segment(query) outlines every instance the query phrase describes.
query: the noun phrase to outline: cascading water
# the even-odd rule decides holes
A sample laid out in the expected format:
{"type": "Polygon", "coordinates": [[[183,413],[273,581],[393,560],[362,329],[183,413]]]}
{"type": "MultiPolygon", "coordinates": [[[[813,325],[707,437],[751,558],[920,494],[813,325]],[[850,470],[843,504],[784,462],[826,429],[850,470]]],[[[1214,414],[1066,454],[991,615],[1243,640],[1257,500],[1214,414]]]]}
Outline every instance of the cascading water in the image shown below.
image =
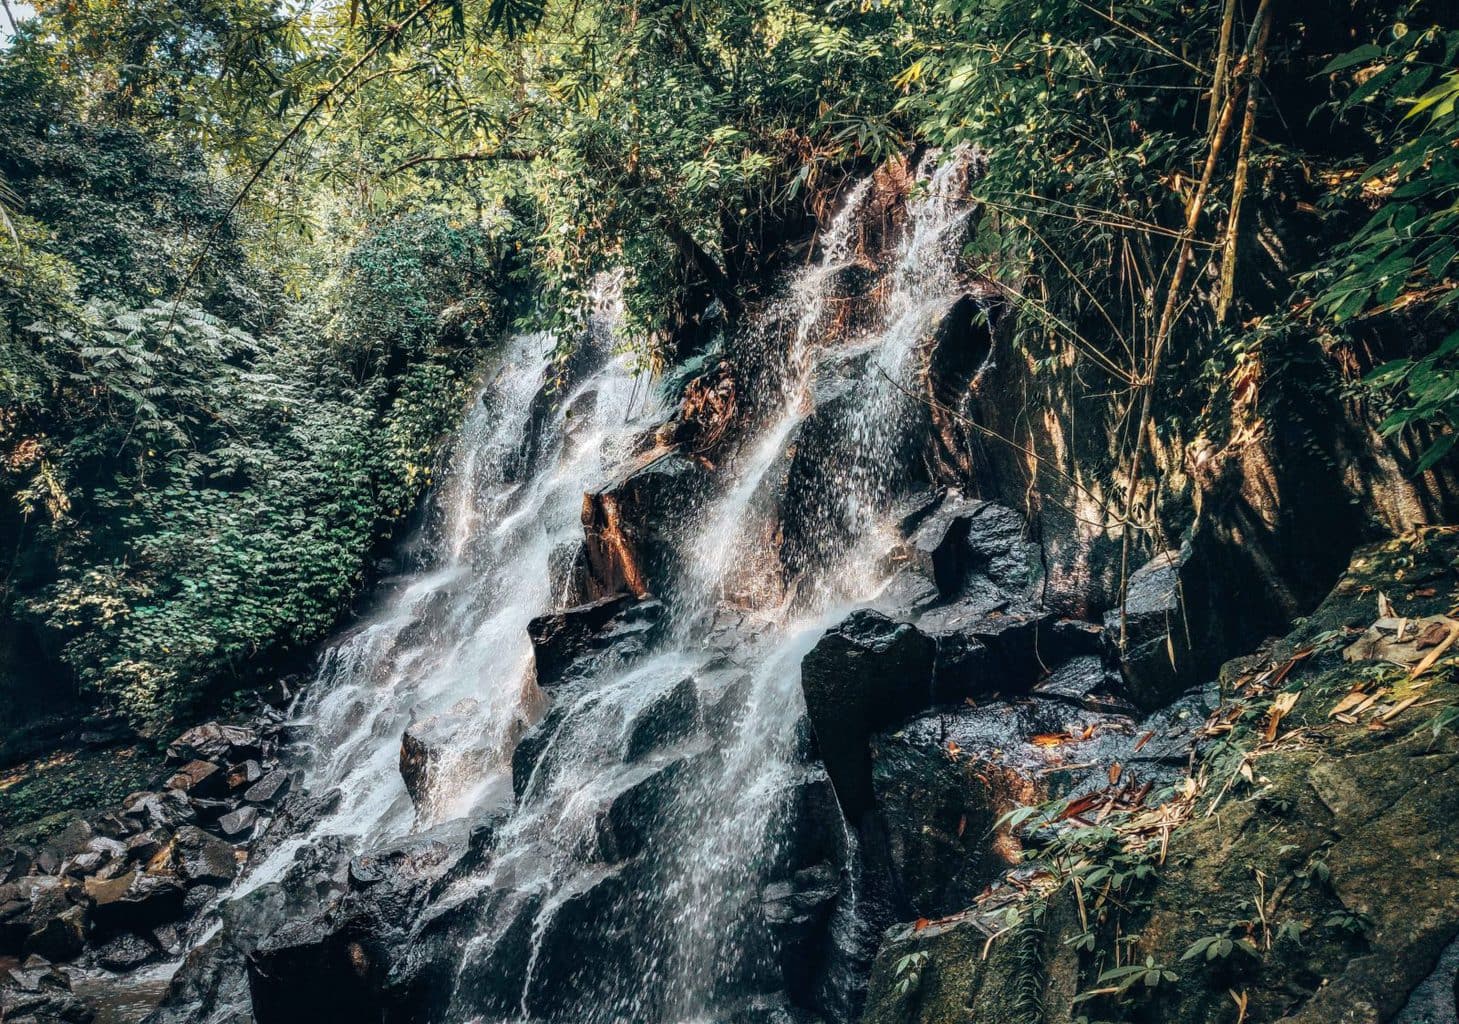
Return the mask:
{"type": "Polygon", "coordinates": [[[511,747],[536,711],[527,622],[553,605],[550,583],[553,553],[578,532],[582,480],[594,478],[621,457],[635,415],[651,415],[646,382],[611,354],[617,281],[606,280],[598,288],[585,342],[597,369],[556,399],[557,414],[544,424],[540,398],[552,372],[554,338],[539,334],[513,338],[478,399],[471,404],[441,487],[428,539],[435,555],[418,574],[399,582],[376,613],[325,652],[317,680],[295,712],[309,739],[304,788],[319,793],[337,789],[341,797],[337,808],[273,855],[269,865],[251,872],[249,885],[273,879],[299,847],[322,835],[343,835],[359,844],[467,813],[506,791],[511,747]],[[413,721],[453,709],[470,714],[470,730],[433,772],[431,789],[417,814],[398,771],[400,736],[413,721]],[[536,446],[535,466],[522,465],[536,446]]]}
{"type": "Polygon", "coordinates": [[[532,680],[528,622],[568,601],[554,586],[559,552],[581,535],[582,492],[642,453],[645,432],[630,427],[641,382],[612,358],[544,404],[551,338],[519,337],[469,415],[440,496],[441,522],[427,537],[436,557],[392,593],[381,612],[332,648],[300,712],[312,735],[306,790],[340,789],[338,808],[253,872],[254,884],[277,875],[297,848],[329,833],[376,840],[501,805],[486,863],[437,894],[419,948],[439,929],[453,966],[431,975],[437,1017],[459,1024],[532,1020],[582,1024],[764,1020],[787,1000],[839,1019],[850,997],[830,967],[797,948],[806,927],[854,930],[852,841],[830,802],[834,824],[806,827],[806,818],[830,792],[823,772],[809,765],[798,664],[831,621],[877,594],[887,544],[880,530],[906,477],[897,451],[918,407],[903,391],[914,383],[919,348],[957,295],[954,230],[969,212],[957,183],[967,161],[930,154],[919,169],[895,261],[869,315],[848,328],[841,320],[837,282],[859,261],[856,228],[873,185],[854,185],[820,240],[819,255],[727,350],[729,362],[756,368],[750,428],[716,469],[709,499],[672,513],[681,521],[656,626],[629,658],[602,659],[543,693],[532,680]],[[456,723],[414,802],[395,771],[402,730],[433,715],[456,723]],[[782,529],[798,533],[802,554],[783,563],[765,554],[764,538],[782,529]],[[767,500],[773,478],[800,482],[801,496],[767,500]]]}

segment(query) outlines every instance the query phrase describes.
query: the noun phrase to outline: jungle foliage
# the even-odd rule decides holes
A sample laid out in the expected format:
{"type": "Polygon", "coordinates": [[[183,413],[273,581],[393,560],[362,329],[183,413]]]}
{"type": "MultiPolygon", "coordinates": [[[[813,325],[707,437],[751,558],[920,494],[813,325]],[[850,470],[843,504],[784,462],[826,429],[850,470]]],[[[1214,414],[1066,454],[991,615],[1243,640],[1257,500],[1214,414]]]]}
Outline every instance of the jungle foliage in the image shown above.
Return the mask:
{"type": "MultiPolygon", "coordinates": [[[[510,321],[557,327],[564,342],[596,272],[628,266],[626,335],[655,367],[693,354],[674,347],[686,324],[732,319],[797,248],[844,178],[925,145],[975,145],[984,170],[971,185],[987,211],[965,257],[1001,285],[1016,314],[1016,341],[1037,359],[1063,350],[1125,410],[1125,482],[1155,474],[1150,448],[1178,422],[1220,444],[1260,365],[1269,378],[1298,367],[1338,395],[1382,408],[1387,431],[1417,438],[1412,470],[1445,455],[1459,411],[1459,327],[1451,300],[1459,280],[1457,16],[1439,0],[824,0],[318,0],[55,0],[0,55],[0,534],[12,554],[2,600],[35,631],[39,662],[153,725],[327,630],[360,583],[370,550],[413,505],[475,365],[510,321]]],[[[1159,488],[1126,487],[1125,518],[1149,528],[1159,488]]]]}

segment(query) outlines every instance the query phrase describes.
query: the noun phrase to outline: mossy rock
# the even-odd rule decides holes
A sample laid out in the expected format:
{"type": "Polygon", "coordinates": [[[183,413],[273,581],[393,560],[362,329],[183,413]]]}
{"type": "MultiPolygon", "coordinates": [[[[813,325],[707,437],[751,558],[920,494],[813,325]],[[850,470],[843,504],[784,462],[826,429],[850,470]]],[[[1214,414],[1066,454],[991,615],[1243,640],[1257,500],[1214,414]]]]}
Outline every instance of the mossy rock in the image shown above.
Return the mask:
{"type": "Polygon", "coordinates": [[[1231,1024],[1238,1019],[1237,998],[1245,1002],[1244,1024],[1381,1024],[1399,1019],[1411,993],[1432,975],[1459,930],[1459,736],[1440,714],[1459,704],[1459,680],[1449,659],[1459,654],[1459,644],[1418,680],[1401,667],[1343,659],[1343,649],[1379,616],[1379,591],[1397,616],[1441,615],[1456,604],[1459,531],[1441,528],[1363,549],[1322,607],[1261,654],[1228,663],[1221,678],[1235,716],[1218,752],[1203,765],[1205,789],[1188,822],[1174,833],[1156,877],[1118,919],[1122,963],[1152,961],[1176,976],[1147,989],[1142,983],[1119,997],[1073,998],[1097,988],[1114,946],[1113,922],[1098,930],[1096,952],[1071,961],[1071,940],[1083,933],[1066,886],[1051,905],[1023,896],[1025,919],[1044,909],[1037,957],[1017,931],[994,938],[1001,916],[974,910],[921,929],[893,928],[875,962],[865,1024],[1063,1024],[1080,1016],[1139,1024],[1231,1024]],[[1382,694],[1389,713],[1346,722],[1330,713],[1356,682],[1382,694]],[[898,994],[896,963],[914,950],[929,953],[914,993],[898,994]],[[1273,744],[1262,742],[1271,700],[1281,692],[1299,693],[1273,744]],[[1212,958],[1204,954],[1212,937],[1232,940],[1212,958]]]}

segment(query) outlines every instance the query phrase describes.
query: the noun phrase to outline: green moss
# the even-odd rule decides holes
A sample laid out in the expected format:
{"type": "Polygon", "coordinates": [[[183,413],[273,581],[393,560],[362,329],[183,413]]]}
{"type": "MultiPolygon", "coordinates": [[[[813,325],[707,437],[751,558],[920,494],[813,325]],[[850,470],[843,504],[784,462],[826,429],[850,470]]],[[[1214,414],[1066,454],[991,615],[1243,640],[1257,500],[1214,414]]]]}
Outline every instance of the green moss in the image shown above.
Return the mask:
{"type": "Polygon", "coordinates": [[[9,843],[35,843],[62,829],[73,817],[72,812],[119,804],[126,795],[156,784],[160,775],[160,764],[151,749],[140,745],[100,750],[85,750],[54,755],[24,764],[0,776],[0,834],[9,843]]]}

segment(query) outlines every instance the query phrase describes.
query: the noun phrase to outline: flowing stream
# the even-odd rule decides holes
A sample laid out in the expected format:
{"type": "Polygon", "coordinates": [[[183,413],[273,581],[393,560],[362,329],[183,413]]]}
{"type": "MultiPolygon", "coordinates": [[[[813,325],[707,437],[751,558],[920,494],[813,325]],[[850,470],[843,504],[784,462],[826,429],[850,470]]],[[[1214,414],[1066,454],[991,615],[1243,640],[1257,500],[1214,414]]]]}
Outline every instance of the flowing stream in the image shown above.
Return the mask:
{"type": "Polygon", "coordinates": [[[311,743],[303,788],[341,793],[336,809],[250,872],[249,887],[276,878],[299,848],[329,834],[349,837],[356,848],[463,816],[497,815],[495,854],[440,899],[470,920],[443,1006],[452,1024],[533,1020],[585,1024],[738,1021],[745,1009],[780,999],[787,938],[767,926],[765,909],[791,885],[839,892],[832,928],[851,942],[856,928],[851,835],[819,835],[809,856],[795,820],[809,774],[798,663],[826,628],[882,587],[891,509],[906,476],[897,453],[919,409],[905,391],[917,387],[921,348],[959,293],[952,267],[967,211],[959,183],[967,157],[925,156],[875,315],[848,330],[838,327],[836,284],[859,259],[858,230],[873,186],[866,180],[848,189],[810,262],[726,349],[731,366],[758,362],[755,423],[713,474],[712,494],[698,506],[674,510],[678,575],[662,595],[665,624],[646,648],[545,693],[534,682],[527,623],[563,605],[562,560],[581,537],[582,496],[640,454],[649,428],[666,414],[650,385],[614,353],[612,287],[599,297],[580,364],[556,394],[542,386],[558,372],[547,335],[516,337],[465,419],[414,573],[395,581],[374,614],[332,646],[297,712],[311,743]],[[417,808],[397,769],[402,732],[415,720],[444,713],[463,723],[417,808]],[[814,476],[813,498],[788,511],[776,502],[777,481],[812,448],[824,454],[796,471],[814,476]],[[652,792],[652,810],[630,838],[605,830],[605,810],[652,792]],[[765,542],[793,515],[811,556],[786,569],[765,542]],[[512,778],[513,749],[538,720],[532,745],[535,761],[512,778]],[[806,447],[813,425],[823,442],[806,447]]]}

